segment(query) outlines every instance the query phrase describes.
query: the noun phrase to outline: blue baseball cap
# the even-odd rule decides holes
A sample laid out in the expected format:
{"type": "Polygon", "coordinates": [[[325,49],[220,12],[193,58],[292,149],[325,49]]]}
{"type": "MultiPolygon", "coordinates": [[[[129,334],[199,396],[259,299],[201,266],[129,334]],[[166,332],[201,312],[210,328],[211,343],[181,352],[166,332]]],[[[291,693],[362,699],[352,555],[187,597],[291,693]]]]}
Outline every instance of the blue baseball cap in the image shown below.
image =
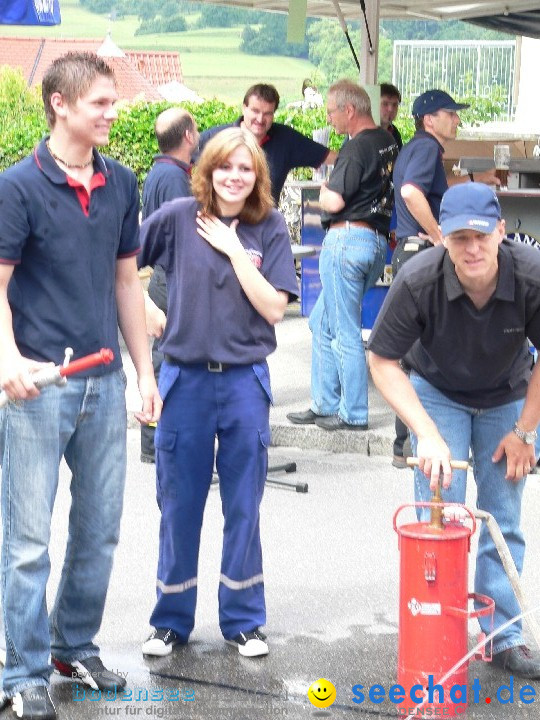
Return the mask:
{"type": "Polygon", "coordinates": [[[427,114],[432,114],[440,110],[456,111],[468,108],[470,104],[457,103],[449,94],[442,90],[438,89],[432,89],[426,91],[417,97],[414,102],[412,108],[412,115],[418,117],[422,117],[427,114]]]}
{"type": "Polygon", "coordinates": [[[495,192],[488,186],[482,183],[468,183],[451,186],[444,194],[441,202],[439,220],[443,237],[447,236],[454,232],[465,229],[488,234],[492,233],[501,217],[501,209],[495,192]]]}

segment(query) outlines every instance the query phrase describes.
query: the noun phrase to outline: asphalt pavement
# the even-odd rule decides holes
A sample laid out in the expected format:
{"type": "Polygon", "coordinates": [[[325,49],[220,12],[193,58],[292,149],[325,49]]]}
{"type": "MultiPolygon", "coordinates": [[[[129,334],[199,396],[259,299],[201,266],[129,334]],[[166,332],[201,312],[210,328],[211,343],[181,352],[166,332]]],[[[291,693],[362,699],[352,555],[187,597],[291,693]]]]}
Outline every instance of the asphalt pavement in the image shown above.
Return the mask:
{"type": "MultiPolygon", "coordinates": [[[[388,698],[388,690],[397,680],[399,551],[392,520],[398,506],[412,501],[412,471],[392,468],[390,460],[393,416],[372,387],[370,391],[370,428],[366,433],[341,431],[331,433],[315,428],[294,428],[284,418],[289,409],[306,409],[309,404],[309,333],[305,319],[291,313],[278,329],[279,348],[271,360],[275,401],[271,420],[279,446],[270,448],[270,464],[297,463],[295,475],[279,474],[279,479],[308,484],[307,494],[268,484],[262,506],[261,516],[270,654],[263,658],[247,659],[223,642],[218,625],[217,596],[223,522],[217,486],[210,488],[201,541],[196,627],[188,645],[175,648],[167,658],[147,659],[141,655],[141,645],[150,630],[148,622],[155,596],[159,514],[155,499],[154,466],[139,463],[139,435],[136,429],[128,430],[128,473],[122,529],[99,642],[104,663],[127,676],[127,694],[109,698],[81,688],[54,674],[51,691],[60,720],[106,717],[174,717],[213,720],[264,720],[282,717],[299,720],[317,717],[342,718],[405,718],[388,698]],[[333,682],[337,700],[327,709],[316,709],[307,698],[308,687],[321,677],[333,682]],[[386,690],[386,699],[380,704],[367,699],[357,705],[352,687],[361,684],[366,690],[377,683],[386,690]]],[[[476,679],[482,685],[478,703],[471,703],[466,717],[472,720],[537,720],[540,716],[540,682],[531,683],[538,695],[528,706],[518,700],[522,682],[514,682],[514,703],[500,703],[496,689],[509,678],[486,663],[474,661],[469,666],[469,688],[476,679]]],[[[540,479],[531,475],[525,491],[522,519],[528,546],[522,585],[533,606],[538,603],[540,584],[540,540],[537,518],[540,501],[540,479]]],[[[69,503],[69,473],[63,464],[50,544],[52,568],[48,599],[52,603],[65,549],[69,503]]],[[[129,368],[128,404],[137,406],[132,373],[129,368]]],[[[468,503],[474,507],[474,484],[470,478],[468,503]]],[[[473,539],[469,572],[472,581],[475,547],[473,539]]],[[[470,622],[470,646],[478,629],[470,622]]],[[[404,510],[405,518],[414,521],[412,510],[404,510]]],[[[1,717],[13,715],[9,709],[1,717]]]]}

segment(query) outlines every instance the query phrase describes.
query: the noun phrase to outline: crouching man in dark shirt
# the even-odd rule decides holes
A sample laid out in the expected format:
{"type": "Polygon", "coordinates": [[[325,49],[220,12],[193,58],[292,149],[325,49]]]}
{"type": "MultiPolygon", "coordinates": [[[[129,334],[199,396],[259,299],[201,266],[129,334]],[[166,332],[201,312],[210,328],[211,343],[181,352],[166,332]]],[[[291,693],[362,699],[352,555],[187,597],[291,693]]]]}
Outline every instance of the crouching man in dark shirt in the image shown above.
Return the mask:
{"type": "MultiPolygon", "coordinates": [[[[520,510],[525,478],[535,464],[536,429],[540,420],[540,371],[538,363],[532,371],[528,337],[536,347],[540,347],[540,258],[534,249],[504,240],[505,228],[496,194],[487,185],[472,183],[452,187],[444,194],[439,215],[443,244],[420,253],[404,265],[391,288],[370,337],[370,368],[376,386],[411,430],[411,445],[420,462],[415,474],[415,492],[417,501],[428,501],[443,472],[443,501],[464,503],[467,477],[465,470],[451,473],[450,458],[467,459],[471,450],[478,508],[492,514],[501,528],[519,573],[523,566],[525,544],[520,525],[520,510]],[[403,357],[412,369],[409,381],[398,362],[403,357]]],[[[479,540],[474,590],[495,599],[495,630],[521,612],[489,532],[484,527],[479,540]]],[[[513,622],[494,637],[493,665],[523,678],[540,679],[540,659],[523,644],[521,622],[513,622]]],[[[479,619],[484,633],[490,633],[490,622],[485,617],[479,619]]]]}

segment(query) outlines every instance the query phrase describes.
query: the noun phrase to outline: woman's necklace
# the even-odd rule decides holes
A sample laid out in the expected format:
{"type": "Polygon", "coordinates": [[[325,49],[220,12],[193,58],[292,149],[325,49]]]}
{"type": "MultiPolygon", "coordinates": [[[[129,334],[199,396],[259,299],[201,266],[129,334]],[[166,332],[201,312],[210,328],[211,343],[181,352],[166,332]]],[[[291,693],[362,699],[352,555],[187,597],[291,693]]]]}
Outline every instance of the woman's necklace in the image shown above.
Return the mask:
{"type": "Polygon", "coordinates": [[[57,161],[61,163],[66,167],[70,169],[84,169],[88,167],[93,161],[93,154],[89,160],[84,163],[80,164],[73,163],[69,163],[54,153],[51,148],[48,139],[46,142],[46,146],[49,152],[53,158],[57,161]]]}

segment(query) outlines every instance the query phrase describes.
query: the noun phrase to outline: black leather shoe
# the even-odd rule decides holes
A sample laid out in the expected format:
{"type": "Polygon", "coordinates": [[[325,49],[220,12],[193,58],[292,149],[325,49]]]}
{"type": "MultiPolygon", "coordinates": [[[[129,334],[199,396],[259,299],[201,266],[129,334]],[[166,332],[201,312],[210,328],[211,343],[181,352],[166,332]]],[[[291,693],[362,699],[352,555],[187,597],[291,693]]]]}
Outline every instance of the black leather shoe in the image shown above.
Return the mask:
{"type": "Polygon", "coordinates": [[[289,413],[286,416],[292,423],[297,424],[314,424],[317,418],[325,417],[315,414],[311,409],[307,409],[309,410],[303,412],[289,413]]]}
{"type": "Polygon", "coordinates": [[[315,424],[320,428],[331,431],[336,430],[353,430],[357,431],[359,430],[364,431],[368,429],[368,424],[350,424],[341,419],[338,415],[333,415],[331,416],[316,417],[315,424]]]}
{"type": "Polygon", "coordinates": [[[530,679],[540,679],[540,657],[532,652],[526,645],[520,645],[505,650],[493,655],[492,660],[493,665],[502,669],[515,676],[530,679]]]}
{"type": "Polygon", "coordinates": [[[393,454],[392,466],[399,469],[404,469],[408,468],[407,461],[406,457],[402,455],[393,454]]]}
{"type": "Polygon", "coordinates": [[[55,708],[51,700],[47,687],[43,686],[34,686],[23,689],[12,698],[12,708],[16,716],[25,720],[56,720],[57,716],[55,708]]]}

